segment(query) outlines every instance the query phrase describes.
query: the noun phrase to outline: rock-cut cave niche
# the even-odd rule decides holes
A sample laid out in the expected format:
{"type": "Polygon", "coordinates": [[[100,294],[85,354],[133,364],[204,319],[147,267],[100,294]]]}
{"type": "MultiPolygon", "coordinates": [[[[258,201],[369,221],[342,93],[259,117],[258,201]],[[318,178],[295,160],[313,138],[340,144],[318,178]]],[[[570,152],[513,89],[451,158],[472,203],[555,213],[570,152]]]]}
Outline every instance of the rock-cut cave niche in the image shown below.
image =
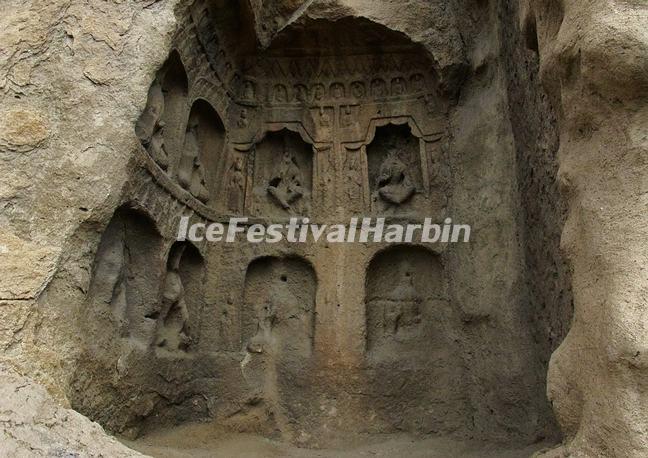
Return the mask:
{"type": "Polygon", "coordinates": [[[176,242],[171,248],[169,253],[162,287],[154,345],[158,348],[158,356],[170,355],[197,350],[199,344],[201,316],[205,305],[204,296],[204,279],[205,271],[203,258],[194,246],[186,242],[176,242]]]}
{"type": "Polygon", "coordinates": [[[138,138],[151,157],[159,167],[168,172],[172,172],[182,147],[182,133],[184,129],[182,122],[185,115],[188,91],[188,81],[185,69],[177,52],[173,51],[155,78],[149,89],[146,107],[136,124],[135,132],[138,138]]]}
{"type": "MultiPolygon", "coordinates": [[[[195,246],[162,238],[151,219],[130,209],[119,210],[105,232],[97,253],[86,326],[102,337],[88,344],[87,371],[76,374],[74,405],[115,432],[157,421],[161,427],[199,419],[215,420],[219,425],[256,422],[252,430],[294,441],[299,434],[307,445],[317,445],[322,434],[411,432],[478,437],[516,437],[519,424],[530,429],[540,422],[535,406],[528,407],[528,419],[509,406],[530,398],[535,380],[513,372],[507,379],[510,356],[525,348],[512,338],[500,345],[496,338],[516,327],[506,320],[515,306],[504,286],[515,282],[490,275],[491,251],[462,253],[473,246],[449,247],[441,254],[420,247],[402,246],[375,252],[371,244],[334,247],[309,245],[299,258],[291,246],[268,248],[265,244],[210,248],[202,255],[195,246]],[[499,302],[506,318],[467,312],[471,299],[481,305],[479,294],[468,295],[470,288],[499,290],[483,302],[499,302]],[[220,347],[217,335],[224,326],[235,337],[220,347]],[[479,273],[481,283],[473,286],[470,268],[479,273]],[[514,380],[506,390],[498,390],[502,380],[514,380]],[[464,257],[457,268],[457,252],[464,257]]],[[[455,189],[448,170],[463,172],[450,142],[454,133],[447,131],[449,102],[441,92],[431,56],[401,35],[366,20],[306,20],[287,27],[268,48],[237,55],[235,28],[221,30],[227,15],[210,24],[210,8],[228,9],[231,2],[197,2],[200,29],[219,39],[206,43],[188,33],[180,35],[186,43],[175,44],[185,62],[192,62],[190,89],[179,55],[174,51],[150,88],[148,104],[135,130],[155,164],[147,162],[154,179],[142,184],[142,202],[164,201],[165,209],[210,220],[222,209],[277,220],[295,215],[315,216],[330,224],[333,212],[395,216],[412,221],[431,216],[443,221],[446,208],[466,206],[461,200],[449,201],[455,189]]],[[[529,352],[522,355],[514,370],[536,357],[529,352]]]]}
{"type": "Polygon", "coordinates": [[[365,290],[366,356],[369,367],[371,409],[376,415],[375,428],[384,432],[402,429],[421,432],[434,431],[449,433],[460,429],[467,430],[468,412],[460,354],[456,337],[461,325],[456,310],[450,303],[444,269],[439,256],[422,247],[412,246],[398,246],[380,251],[372,259],[367,270],[365,290]],[[399,405],[396,409],[388,399],[395,386],[408,387],[399,391],[399,405]]]}
{"type": "Polygon", "coordinates": [[[252,262],[248,267],[246,275],[241,320],[242,345],[249,356],[244,362],[243,370],[245,378],[253,382],[255,394],[270,417],[274,419],[275,427],[286,437],[291,438],[293,425],[308,418],[310,414],[308,401],[309,379],[312,375],[311,359],[315,335],[315,304],[317,285],[316,275],[311,264],[301,258],[293,257],[288,258],[264,257],[252,262]],[[300,388],[306,392],[299,393],[300,388]]]}
{"type": "Polygon", "coordinates": [[[371,144],[367,146],[368,173],[370,189],[372,210],[377,213],[384,214],[411,212],[417,207],[419,195],[424,192],[419,138],[413,136],[408,126],[387,125],[383,127],[379,127],[371,144]]]}
{"type": "Polygon", "coordinates": [[[197,99],[191,108],[184,138],[184,142],[177,169],[177,179],[180,185],[203,203],[208,204],[218,194],[220,181],[223,170],[223,151],[225,139],[225,130],[221,118],[213,107],[206,101],[202,99],[197,99]]]}
{"type": "Polygon", "coordinates": [[[254,191],[253,214],[261,216],[271,216],[278,217],[292,215],[308,215],[311,208],[311,198],[313,182],[313,156],[312,147],[302,140],[299,134],[285,130],[269,133],[263,141],[256,146],[254,163],[254,191]]]}
{"type": "Polygon", "coordinates": [[[89,295],[89,309],[99,317],[111,317],[101,333],[105,334],[110,328],[121,338],[144,349],[153,347],[171,352],[185,352],[197,344],[199,316],[204,304],[203,296],[204,262],[201,255],[194,246],[186,242],[176,242],[170,249],[165,262],[163,239],[156,230],[154,222],[143,213],[126,208],[119,208],[103,234],[96,257],[89,295]]]}
{"type": "Polygon", "coordinates": [[[202,367],[194,363],[202,358],[199,347],[201,316],[205,304],[204,295],[205,263],[197,248],[186,242],[177,242],[169,247],[151,218],[142,211],[123,206],[117,210],[102,235],[96,255],[83,318],[85,345],[83,362],[72,377],[71,402],[75,408],[100,422],[109,430],[127,435],[135,435],[148,424],[197,420],[204,414],[203,410],[186,406],[204,389],[204,385],[194,386],[202,367]]]}
{"type": "Polygon", "coordinates": [[[158,286],[162,271],[159,265],[162,256],[163,244],[162,238],[156,230],[153,221],[144,214],[126,207],[117,210],[103,234],[97,253],[93,270],[93,276],[89,291],[89,308],[94,316],[103,322],[102,336],[112,329],[112,335],[133,341],[143,345],[149,343],[155,328],[155,320],[149,318],[154,312],[158,296],[158,286]]]}

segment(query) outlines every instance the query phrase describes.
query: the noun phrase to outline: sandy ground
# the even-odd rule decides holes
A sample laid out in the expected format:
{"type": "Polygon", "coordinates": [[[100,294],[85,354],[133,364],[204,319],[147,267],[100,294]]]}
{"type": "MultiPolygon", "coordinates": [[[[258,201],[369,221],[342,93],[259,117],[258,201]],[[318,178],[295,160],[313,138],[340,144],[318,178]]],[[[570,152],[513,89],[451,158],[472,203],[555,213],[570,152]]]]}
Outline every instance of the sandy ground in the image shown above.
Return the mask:
{"type": "Polygon", "coordinates": [[[405,434],[391,435],[376,435],[360,437],[351,444],[342,448],[318,449],[300,449],[289,444],[273,441],[256,435],[227,433],[216,430],[210,424],[190,424],[167,430],[158,431],[135,441],[121,440],[124,444],[142,453],[158,458],[185,458],[189,457],[230,458],[346,458],[364,457],[451,458],[457,457],[468,458],[526,458],[538,450],[546,447],[546,444],[537,444],[521,449],[504,449],[500,447],[456,441],[447,438],[431,437],[416,438],[405,434]]]}

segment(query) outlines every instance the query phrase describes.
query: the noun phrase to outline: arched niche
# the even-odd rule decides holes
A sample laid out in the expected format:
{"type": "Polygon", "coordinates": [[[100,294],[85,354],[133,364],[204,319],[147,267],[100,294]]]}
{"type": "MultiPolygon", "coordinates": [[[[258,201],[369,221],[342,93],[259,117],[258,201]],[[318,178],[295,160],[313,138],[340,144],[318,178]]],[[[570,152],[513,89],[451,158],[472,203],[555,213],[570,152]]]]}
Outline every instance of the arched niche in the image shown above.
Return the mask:
{"type": "Polygon", "coordinates": [[[169,171],[177,159],[182,143],[182,133],[184,128],[181,121],[184,117],[188,88],[188,81],[186,72],[178,53],[174,50],[156,76],[148,92],[147,104],[136,125],[136,134],[155,162],[164,170],[169,171]]]}
{"type": "Polygon", "coordinates": [[[255,148],[252,212],[256,215],[263,216],[272,216],[305,215],[310,211],[313,186],[313,155],[312,146],[305,142],[298,133],[284,129],[276,132],[270,132],[255,148]]]}
{"type": "Polygon", "coordinates": [[[162,238],[157,230],[153,221],[145,214],[127,207],[122,207],[117,210],[103,233],[95,258],[92,278],[88,294],[90,306],[88,319],[97,324],[106,338],[114,338],[115,334],[143,345],[148,345],[154,332],[160,282],[163,274],[162,251],[162,238]]]}
{"type": "Polygon", "coordinates": [[[439,257],[421,246],[402,245],[388,248],[377,253],[370,262],[367,269],[365,290],[366,324],[366,361],[370,370],[366,372],[368,388],[366,394],[374,420],[372,426],[383,433],[397,431],[450,433],[471,428],[471,414],[463,369],[464,359],[458,343],[461,324],[447,297],[443,266],[439,257]]]}
{"type": "Polygon", "coordinates": [[[424,192],[425,186],[421,154],[420,139],[413,135],[409,125],[399,125],[390,124],[383,126],[377,127],[372,141],[366,148],[369,185],[371,205],[373,211],[381,213],[397,213],[408,212],[415,208],[415,202],[417,195],[424,192]]]}
{"type": "Polygon", "coordinates": [[[315,296],[317,287],[317,279],[313,268],[309,262],[297,257],[286,258],[264,257],[253,261],[247,268],[244,291],[244,303],[241,321],[241,334],[244,345],[253,351],[257,350],[268,351],[279,359],[310,356],[314,337],[315,296]]]}
{"type": "Polygon", "coordinates": [[[263,412],[275,423],[272,428],[290,436],[293,427],[308,418],[307,413],[316,408],[308,399],[312,389],[311,382],[313,360],[312,356],[315,330],[315,300],[317,288],[316,274],[311,264],[300,257],[279,258],[275,257],[262,257],[251,262],[246,272],[241,327],[242,344],[247,353],[242,369],[244,378],[263,412]]]}
{"type": "Polygon", "coordinates": [[[158,354],[173,353],[180,354],[198,349],[200,333],[200,315],[205,304],[204,297],[204,281],[205,271],[204,260],[196,247],[187,242],[176,242],[171,247],[166,264],[166,269],[161,291],[155,340],[154,344],[158,350],[158,354]]]}
{"type": "Polygon", "coordinates": [[[177,177],[180,185],[191,193],[194,197],[207,204],[220,192],[219,184],[224,165],[223,149],[226,135],[222,120],[210,103],[203,99],[198,99],[193,103],[184,135],[184,143],[177,169],[177,177]]]}
{"type": "Polygon", "coordinates": [[[448,346],[444,338],[452,333],[454,315],[448,306],[443,267],[438,256],[424,248],[416,246],[397,246],[379,252],[372,259],[367,269],[365,291],[367,351],[371,358],[378,360],[387,360],[400,357],[405,354],[410,354],[422,356],[428,353],[430,344],[438,348],[448,346]]]}

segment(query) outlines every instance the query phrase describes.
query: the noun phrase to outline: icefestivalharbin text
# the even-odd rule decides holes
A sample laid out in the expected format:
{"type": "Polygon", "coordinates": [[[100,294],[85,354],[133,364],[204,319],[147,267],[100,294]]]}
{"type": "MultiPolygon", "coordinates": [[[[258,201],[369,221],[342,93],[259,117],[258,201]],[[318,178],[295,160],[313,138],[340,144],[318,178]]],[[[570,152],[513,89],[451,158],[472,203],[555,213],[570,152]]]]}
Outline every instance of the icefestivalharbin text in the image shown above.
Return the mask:
{"type": "Polygon", "coordinates": [[[242,237],[249,243],[278,243],[284,241],[291,243],[316,243],[320,242],[333,243],[408,243],[416,242],[427,243],[443,243],[470,242],[471,225],[454,224],[451,218],[446,218],[442,224],[435,224],[431,218],[425,218],[423,224],[386,224],[385,218],[351,218],[348,224],[312,224],[309,218],[291,218],[287,224],[250,224],[249,219],[242,217],[231,218],[227,223],[190,223],[190,217],[184,216],[180,219],[177,240],[181,241],[204,242],[202,241],[232,243],[240,241],[242,237]]]}

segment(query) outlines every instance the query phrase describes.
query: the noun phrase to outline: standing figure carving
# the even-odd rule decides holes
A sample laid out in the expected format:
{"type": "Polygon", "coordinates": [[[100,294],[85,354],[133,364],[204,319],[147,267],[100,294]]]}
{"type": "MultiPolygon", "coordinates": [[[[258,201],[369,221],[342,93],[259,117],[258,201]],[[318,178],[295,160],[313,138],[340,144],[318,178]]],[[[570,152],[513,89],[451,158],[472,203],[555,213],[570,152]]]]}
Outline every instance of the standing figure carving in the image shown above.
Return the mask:
{"type": "Polygon", "coordinates": [[[385,304],[384,315],[384,323],[385,331],[392,334],[396,334],[400,329],[418,325],[421,321],[421,304],[422,300],[413,284],[412,268],[408,263],[404,263],[399,270],[398,284],[393,290],[385,304]]]}
{"type": "Polygon", "coordinates": [[[210,197],[206,187],[205,172],[200,159],[200,149],[198,139],[198,120],[190,120],[187,132],[186,133],[184,147],[178,173],[178,180],[182,187],[188,190],[191,194],[202,202],[207,203],[210,197]]]}
{"type": "Polygon", "coordinates": [[[156,341],[156,346],[171,351],[186,351],[191,341],[188,330],[189,315],[185,299],[185,291],[179,271],[180,267],[180,261],[187,245],[181,245],[177,250],[173,250],[170,258],[162,292],[161,320],[158,326],[156,341]]]}
{"type": "Polygon", "coordinates": [[[245,183],[246,181],[244,171],[244,164],[243,157],[239,156],[234,161],[229,172],[228,191],[228,209],[233,212],[240,212],[244,204],[245,188],[245,183]]]}
{"type": "Polygon", "coordinates": [[[136,134],[142,145],[146,148],[153,159],[162,169],[167,170],[169,163],[168,153],[165,148],[164,141],[164,130],[165,124],[162,118],[164,114],[165,106],[165,97],[160,83],[156,80],[149,89],[147,105],[136,126],[136,134]]]}

